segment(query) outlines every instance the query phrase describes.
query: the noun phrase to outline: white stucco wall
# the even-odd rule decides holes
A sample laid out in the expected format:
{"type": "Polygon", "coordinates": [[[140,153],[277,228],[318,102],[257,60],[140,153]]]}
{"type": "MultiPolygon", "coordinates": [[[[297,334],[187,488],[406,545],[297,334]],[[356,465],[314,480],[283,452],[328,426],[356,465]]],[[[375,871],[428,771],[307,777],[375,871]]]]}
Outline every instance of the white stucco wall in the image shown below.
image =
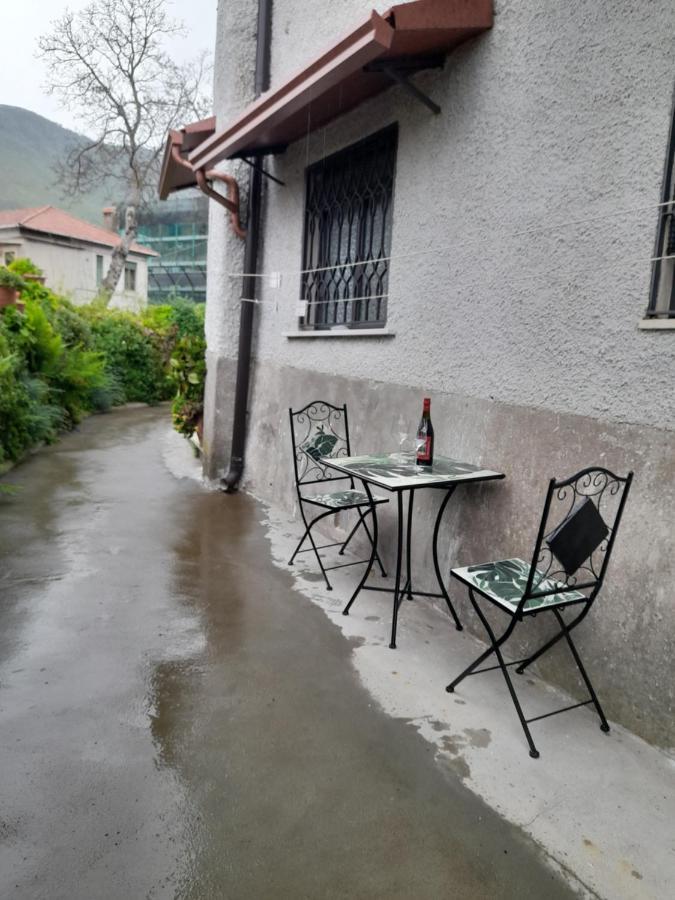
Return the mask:
{"type": "MultiPolygon", "coordinates": [[[[103,274],[107,271],[113,251],[105,247],[85,244],[75,247],[48,240],[35,239],[17,233],[13,236],[6,233],[0,240],[0,247],[5,240],[18,257],[28,257],[43,270],[48,287],[71,298],[76,303],[88,303],[97,295],[96,269],[96,256],[103,256],[103,274]]],[[[136,290],[132,292],[124,290],[123,274],[111,302],[112,306],[128,309],[137,309],[147,305],[148,275],[146,257],[130,254],[129,261],[136,264],[136,290]]]]}
{"type": "MultiPolygon", "coordinates": [[[[256,327],[245,479],[256,493],[292,509],[293,497],[287,411],[317,398],[348,404],[354,452],[393,447],[401,412],[415,425],[422,395],[432,395],[438,452],[496,467],[508,476],[496,489],[458,494],[443,533],[443,568],[529,552],[540,514],[544,488],[552,475],[563,477],[587,465],[605,465],[618,472],[635,471],[635,480],[599,613],[580,639],[594,664],[611,717],[664,746],[673,746],[675,697],[672,520],[675,461],[675,331],[639,331],[647,301],[673,95],[675,5],[669,0],[568,0],[496,0],[494,29],[451,53],[444,70],[416,75],[416,81],[443,107],[436,117],[397,86],[265,163],[286,185],[267,183],[260,270],[283,272],[280,290],[258,281],[256,327]],[[283,333],[296,331],[302,255],[305,166],[394,122],[400,125],[394,205],[388,329],[394,337],[288,339],[283,333]]],[[[241,290],[241,244],[231,237],[221,210],[211,210],[207,319],[208,369],[205,420],[206,473],[215,477],[228,466],[241,290]]],[[[290,74],[384,2],[274,0],[272,85],[290,74]]],[[[257,0],[220,0],[216,64],[216,108],[221,128],[252,100],[257,0]]],[[[574,693],[576,685],[564,663],[552,660],[544,675],[574,693]]],[[[415,501],[420,535],[433,527],[433,497],[415,501]]],[[[393,515],[382,512],[381,550],[390,554],[395,539],[393,515]]],[[[428,549],[413,565],[422,580],[431,567],[428,549]]],[[[246,196],[246,172],[238,172],[246,196]]],[[[471,611],[461,608],[470,629],[471,611]]]]}
{"type": "MultiPolygon", "coordinates": [[[[674,427],[675,334],[639,333],[637,326],[647,303],[657,212],[653,210],[615,215],[617,210],[659,203],[672,99],[672,60],[675,47],[675,6],[668,0],[620,0],[610,5],[584,0],[564,4],[534,0],[498,0],[494,28],[451,54],[444,71],[416,77],[443,109],[437,118],[397,87],[297,144],[268,164],[287,186],[269,185],[262,269],[285,271],[280,291],[261,290],[262,299],[278,300],[279,308],[261,307],[257,352],[261,358],[313,370],[365,377],[617,421],[674,427]],[[310,163],[396,120],[399,126],[393,233],[389,315],[393,339],[289,341],[281,333],[295,329],[301,260],[304,168],[310,163]],[[556,222],[603,217],[585,226],[557,228],[556,222]],[[403,258],[431,247],[438,252],[403,258]]],[[[272,67],[273,85],[369,12],[371,2],[313,3],[311,16],[302,0],[275,0],[272,67]]],[[[216,250],[210,258],[210,277],[221,299],[240,289],[223,282],[222,271],[237,261],[216,250]]],[[[240,76],[217,112],[243,109],[249,81],[240,76]]],[[[221,82],[234,70],[230,53],[220,52],[217,65],[221,82]]],[[[255,3],[240,2],[237,20],[254,21],[255,3]]]]}

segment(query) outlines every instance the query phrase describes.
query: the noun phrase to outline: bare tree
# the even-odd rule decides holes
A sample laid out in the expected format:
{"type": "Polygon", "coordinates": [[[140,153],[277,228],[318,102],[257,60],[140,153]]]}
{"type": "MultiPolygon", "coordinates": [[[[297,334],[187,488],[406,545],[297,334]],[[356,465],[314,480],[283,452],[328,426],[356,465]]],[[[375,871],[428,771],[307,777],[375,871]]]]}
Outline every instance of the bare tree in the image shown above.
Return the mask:
{"type": "Polygon", "coordinates": [[[117,185],[126,208],[124,236],[112,255],[111,263],[101,286],[101,298],[108,303],[118,283],[129,249],[137,235],[137,211],[155,190],[164,138],[168,130],[205,114],[207,104],[202,90],[208,67],[206,53],[188,64],[177,64],[166,50],[166,40],[185,32],[182,24],[166,15],[166,0],[95,0],[78,12],[67,10],[51,24],[51,31],[39,39],[40,55],[47,63],[49,79],[47,89],[72,111],[92,139],[74,148],[60,166],[61,182],[68,193],[82,193],[104,180],[117,185]]]}

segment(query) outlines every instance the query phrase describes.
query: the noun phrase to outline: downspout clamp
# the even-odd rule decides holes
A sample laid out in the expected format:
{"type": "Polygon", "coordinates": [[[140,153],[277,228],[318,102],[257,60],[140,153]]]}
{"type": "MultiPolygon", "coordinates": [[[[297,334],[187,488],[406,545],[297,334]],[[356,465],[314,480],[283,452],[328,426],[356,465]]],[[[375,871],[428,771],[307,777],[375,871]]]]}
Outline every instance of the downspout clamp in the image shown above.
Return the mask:
{"type": "Polygon", "coordinates": [[[201,168],[195,171],[198,188],[207,196],[217,202],[230,212],[231,228],[237,236],[244,239],[247,233],[241,226],[240,217],[239,190],[237,182],[233,177],[221,172],[211,170],[205,173],[201,168]],[[211,187],[209,181],[216,180],[224,183],[228,189],[227,198],[220,194],[211,187]]]}
{"type": "MultiPolygon", "coordinates": [[[[251,352],[255,303],[242,302],[240,306],[240,325],[230,464],[227,474],[221,481],[222,489],[229,494],[236,491],[243,473],[247,423],[247,414],[251,361],[251,352]]],[[[255,294],[262,200],[262,173],[260,168],[252,168],[249,185],[248,216],[241,297],[245,299],[253,299],[255,294]]],[[[255,98],[269,88],[272,0],[259,0],[256,48],[255,83],[255,98]]]]}
{"type": "MultiPolygon", "coordinates": [[[[240,216],[239,188],[236,180],[227,174],[212,170],[206,172],[202,169],[198,169],[194,172],[199,189],[206,195],[223,206],[230,212],[232,229],[239,238],[245,238],[247,232],[241,227],[240,216]],[[224,197],[213,189],[207,182],[217,180],[227,185],[228,189],[228,196],[224,197]]],[[[193,168],[181,155],[179,148],[175,143],[171,149],[171,156],[176,164],[193,172],[193,168]]]]}

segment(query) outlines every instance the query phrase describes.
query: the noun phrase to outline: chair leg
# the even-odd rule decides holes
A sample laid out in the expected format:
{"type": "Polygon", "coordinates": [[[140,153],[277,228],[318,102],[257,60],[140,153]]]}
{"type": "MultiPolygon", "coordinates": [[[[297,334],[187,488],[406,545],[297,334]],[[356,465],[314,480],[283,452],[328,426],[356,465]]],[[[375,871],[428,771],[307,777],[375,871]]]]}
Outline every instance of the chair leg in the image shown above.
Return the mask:
{"type": "MultiPolygon", "coordinates": [[[[363,574],[360,581],[342,612],[345,616],[349,614],[350,609],[366,582],[372,569],[376,554],[376,550],[378,539],[378,522],[377,517],[374,513],[373,520],[374,533],[371,548],[371,554],[363,574]]],[[[374,510],[374,505],[371,491],[367,483],[365,483],[365,488],[372,506],[374,510]]]]}
{"type": "Polygon", "coordinates": [[[603,732],[608,733],[610,728],[604,713],[589,677],[586,672],[578,652],[571,638],[570,629],[565,622],[559,610],[555,608],[553,611],[562,629],[562,631],[581,675],[588,690],[601,722],[600,727],[603,732]]]}
{"type": "MultiPolygon", "coordinates": [[[[363,526],[365,530],[371,545],[373,544],[373,538],[367,524],[366,517],[370,511],[376,517],[376,509],[374,505],[372,510],[368,510],[365,514],[357,507],[357,512],[359,517],[354,527],[341,547],[338,555],[343,555],[346,548],[360,527],[363,526]]],[[[386,577],[386,571],[385,571],[376,547],[375,548],[375,558],[381,571],[382,577],[386,577]]]]}
{"type": "Polygon", "coordinates": [[[469,593],[470,600],[478,617],[482,623],[490,640],[490,647],[457,679],[446,688],[449,692],[454,691],[454,687],[486,658],[490,653],[494,652],[503,675],[508,689],[526,738],[529,748],[529,755],[533,758],[539,758],[539,753],[534,743],[529,727],[500,649],[502,644],[509,638],[515,627],[516,621],[515,616],[511,621],[508,627],[499,639],[496,638],[494,632],[474,596],[471,587],[469,593]]]}
{"type": "MultiPolygon", "coordinates": [[[[533,654],[518,665],[515,670],[517,674],[523,674],[525,669],[551,649],[554,646],[566,635],[563,629],[550,639],[533,654]]],[[[567,626],[569,632],[581,622],[588,612],[590,608],[590,603],[582,609],[582,613],[567,626]]]]}
{"type": "Polygon", "coordinates": [[[486,659],[494,652],[494,648],[491,646],[484,652],[471,664],[456,678],[448,685],[446,687],[446,692],[453,693],[455,688],[469,675],[486,659]]]}
{"type": "Polygon", "coordinates": [[[296,556],[305,540],[309,539],[310,542],[326,584],[328,590],[332,591],[332,586],[329,580],[317,547],[311,532],[312,527],[321,519],[332,513],[329,511],[317,516],[308,523],[301,503],[300,508],[301,515],[306,529],[288,564],[292,565],[296,556]]]}
{"type": "Polygon", "coordinates": [[[361,524],[361,520],[359,517],[359,521],[356,522],[349,535],[342,545],[337,555],[343,555],[348,545],[354,536],[361,524]]]}
{"type": "Polygon", "coordinates": [[[287,565],[294,565],[294,560],[308,536],[309,534],[309,527],[306,527],[305,531],[290,559],[287,565]]]}
{"type": "Polygon", "coordinates": [[[332,586],[329,580],[321,558],[313,537],[311,534],[311,526],[315,523],[313,522],[309,525],[308,536],[311,543],[318,563],[327,586],[327,590],[332,591],[332,586]]]}

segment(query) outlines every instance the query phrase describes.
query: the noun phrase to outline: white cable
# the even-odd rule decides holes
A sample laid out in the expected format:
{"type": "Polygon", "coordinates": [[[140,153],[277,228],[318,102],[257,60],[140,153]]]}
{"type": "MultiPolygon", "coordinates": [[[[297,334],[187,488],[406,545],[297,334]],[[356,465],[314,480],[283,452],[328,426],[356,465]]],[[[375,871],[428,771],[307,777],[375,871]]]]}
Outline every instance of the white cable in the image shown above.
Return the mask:
{"type": "MultiPolygon", "coordinates": [[[[271,272],[256,273],[230,272],[223,273],[224,277],[235,278],[245,277],[258,278],[276,278],[279,274],[290,275],[301,275],[313,274],[329,271],[338,271],[342,269],[393,261],[397,259],[408,259],[420,256],[431,255],[447,256],[448,247],[440,248],[435,247],[424,250],[413,251],[377,258],[373,258],[320,267],[301,269],[276,270],[271,272]]],[[[541,233],[547,231],[591,223],[606,219],[638,212],[651,211],[675,204],[675,198],[658,204],[621,209],[582,219],[564,221],[544,226],[538,224],[516,232],[500,231],[501,237],[516,237],[537,232],[541,233]]],[[[488,234],[483,234],[480,240],[452,242],[452,250],[460,249],[464,246],[480,243],[484,244],[488,234]]]]}
{"type": "MultiPolygon", "coordinates": [[[[615,268],[622,263],[650,263],[668,260],[675,260],[675,254],[648,258],[636,257],[624,257],[607,262],[600,266],[595,266],[593,274],[598,274],[610,268],[615,268]]],[[[331,303],[339,304],[370,300],[388,299],[390,294],[380,294],[378,295],[362,296],[351,298],[338,298],[323,300],[311,300],[303,298],[292,301],[298,305],[305,304],[309,307],[331,303]]],[[[529,284],[538,280],[545,281],[548,285],[557,278],[554,272],[523,279],[508,279],[509,286],[529,284]]],[[[278,299],[242,298],[239,302],[246,302],[258,305],[268,305],[278,307],[279,303],[278,299]]],[[[568,281],[570,276],[566,276],[564,280],[568,281]]]]}

